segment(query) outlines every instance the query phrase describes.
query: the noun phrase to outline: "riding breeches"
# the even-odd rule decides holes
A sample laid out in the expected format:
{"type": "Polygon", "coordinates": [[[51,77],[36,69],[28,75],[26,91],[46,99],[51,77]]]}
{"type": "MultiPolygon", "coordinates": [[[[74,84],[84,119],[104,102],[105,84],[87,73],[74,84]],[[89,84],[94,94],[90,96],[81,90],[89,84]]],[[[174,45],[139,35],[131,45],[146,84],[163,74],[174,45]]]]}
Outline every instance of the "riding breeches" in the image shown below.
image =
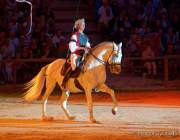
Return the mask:
{"type": "Polygon", "coordinates": [[[71,54],[70,58],[71,60],[71,67],[73,71],[75,70],[77,66],[78,56],[77,54],[71,54]]]}

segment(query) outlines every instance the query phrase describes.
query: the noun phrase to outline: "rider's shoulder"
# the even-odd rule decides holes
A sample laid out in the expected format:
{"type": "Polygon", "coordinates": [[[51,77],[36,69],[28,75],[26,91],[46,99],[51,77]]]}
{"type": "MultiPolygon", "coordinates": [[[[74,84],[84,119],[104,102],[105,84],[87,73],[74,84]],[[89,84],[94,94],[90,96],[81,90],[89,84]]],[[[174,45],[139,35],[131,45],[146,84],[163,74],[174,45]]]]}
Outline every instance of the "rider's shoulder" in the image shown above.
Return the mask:
{"type": "Polygon", "coordinates": [[[77,34],[75,33],[71,35],[71,39],[73,39],[77,40],[77,34]]]}

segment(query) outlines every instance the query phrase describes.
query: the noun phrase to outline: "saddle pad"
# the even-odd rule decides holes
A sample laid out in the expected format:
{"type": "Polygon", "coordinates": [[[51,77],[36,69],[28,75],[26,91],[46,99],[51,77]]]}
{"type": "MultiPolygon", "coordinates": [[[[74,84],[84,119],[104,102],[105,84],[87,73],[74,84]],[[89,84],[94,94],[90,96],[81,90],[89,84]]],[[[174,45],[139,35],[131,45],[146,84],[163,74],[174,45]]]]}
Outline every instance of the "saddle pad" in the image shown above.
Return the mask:
{"type": "Polygon", "coordinates": [[[68,61],[69,60],[67,60],[62,67],[61,71],[61,75],[63,75],[63,77],[66,73],[68,69],[71,65],[68,61]]]}
{"type": "Polygon", "coordinates": [[[70,77],[73,78],[77,78],[81,72],[81,69],[80,68],[76,68],[76,70],[71,72],[71,73],[70,77]]]}
{"type": "MultiPolygon", "coordinates": [[[[70,63],[66,61],[62,67],[61,74],[62,75],[64,76],[69,68],[70,66],[71,68],[71,64],[70,63]]],[[[81,69],[77,67],[75,70],[76,71],[72,71],[70,77],[71,78],[77,78],[81,72],[81,69]]]]}

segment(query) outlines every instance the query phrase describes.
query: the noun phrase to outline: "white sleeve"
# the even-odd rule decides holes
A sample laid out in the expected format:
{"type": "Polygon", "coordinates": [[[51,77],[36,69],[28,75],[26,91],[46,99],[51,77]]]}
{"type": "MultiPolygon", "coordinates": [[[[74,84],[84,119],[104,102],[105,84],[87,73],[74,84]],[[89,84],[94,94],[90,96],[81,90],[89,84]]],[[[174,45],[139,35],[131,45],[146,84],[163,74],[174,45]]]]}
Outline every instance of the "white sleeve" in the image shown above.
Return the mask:
{"type": "Polygon", "coordinates": [[[72,38],[70,39],[75,41],[70,41],[69,44],[69,48],[71,52],[75,52],[77,48],[75,40],[76,41],[77,41],[77,39],[76,35],[74,35],[71,37],[72,38]]]}
{"type": "Polygon", "coordinates": [[[89,41],[87,41],[86,46],[86,47],[91,48],[89,41]]]}

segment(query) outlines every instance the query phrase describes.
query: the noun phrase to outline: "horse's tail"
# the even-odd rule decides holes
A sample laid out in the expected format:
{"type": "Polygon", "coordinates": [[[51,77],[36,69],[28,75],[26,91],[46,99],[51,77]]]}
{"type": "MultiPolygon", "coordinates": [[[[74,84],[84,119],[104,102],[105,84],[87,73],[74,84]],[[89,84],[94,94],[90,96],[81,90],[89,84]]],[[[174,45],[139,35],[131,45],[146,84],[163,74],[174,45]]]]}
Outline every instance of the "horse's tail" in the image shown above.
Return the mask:
{"type": "Polygon", "coordinates": [[[25,84],[25,89],[28,90],[24,93],[24,97],[23,97],[26,101],[30,102],[36,100],[41,94],[43,87],[44,87],[46,70],[48,66],[47,64],[45,67],[44,65],[43,69],[42,67],[39,73],[29,82],[25,84]]]}

